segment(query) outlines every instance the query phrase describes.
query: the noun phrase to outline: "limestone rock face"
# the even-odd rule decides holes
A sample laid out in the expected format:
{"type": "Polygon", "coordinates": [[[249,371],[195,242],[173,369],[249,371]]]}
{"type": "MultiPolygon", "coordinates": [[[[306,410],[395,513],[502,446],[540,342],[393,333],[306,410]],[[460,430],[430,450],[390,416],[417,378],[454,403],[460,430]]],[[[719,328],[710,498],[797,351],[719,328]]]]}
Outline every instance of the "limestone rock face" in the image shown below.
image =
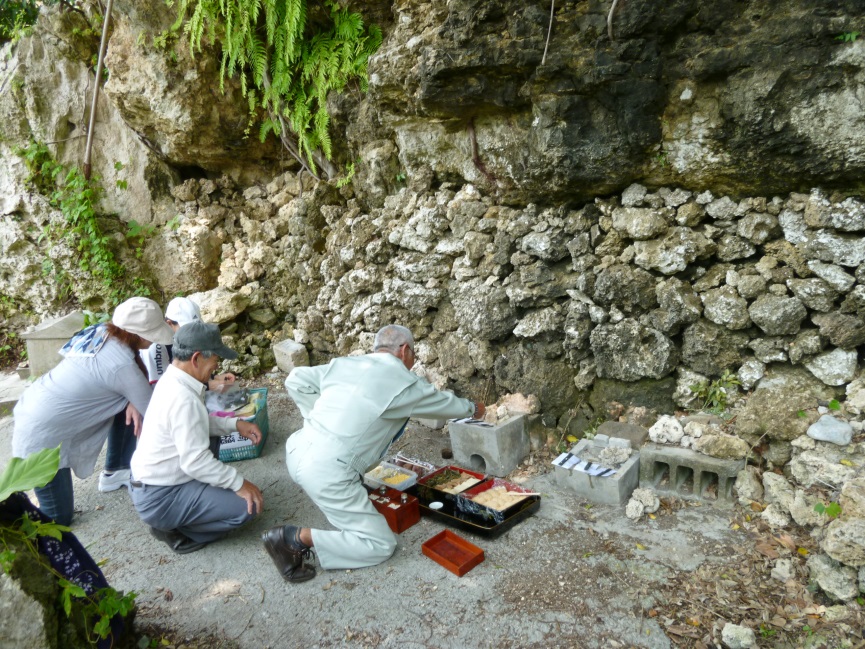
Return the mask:
{"type": "MultiPolygon", "coordinates": [[[[607,35],[607,6],[569,7],[554,17],[554,41],[543,60],[549,16],[543,9],[511,0],[493,5],[474,0],[456,3],[439,0],[427,3],[402,3],[392,17],[395,24],[370,64],[370,103],[380,110],[358,112],[370,116],[370,127],[393,129],[402,165],[411,176],[429,169],[440,178],[455,177],[493,187],[511,199],[529,200],[607,192],[612,185],[627,186],[636,178],[648,177],[658,184],[674,176],[684,187],[702,187],[717,179],[730,189],[759,184],[765,193],[775,192],[799,172],[855,184],[861,176],[865,160],[849,142],[860,141],[865,125],[860,99],[852,87],[836,82],[840,76],[862,77],[865,61],[857,43],[816,49],[808,44],[837,35],[837,24],[859,9],[853,0],[836,3],[817,15],[800,0],[787,0],[753,16],[756,23],[744,34],[737,28],[728,3],[683,2],[652,9],[639,2],[619,6],[613,21],[613,42],[607,35]],[[803,70],[812,76],[806,86],[794,81],[803,70]]],[[[856,227],[861,217],[854,209],[825,214],[815,208],[810,227],[856,227]]],[[[712,209],[721,223],[733,212],[722,203],[712,209]]],[[[638,193],[624,207],[642,207],[638,193]]]]}
{"type": "Polygon", "coordinates": [[[746,649],[753,647],[757,644],[756,635],[753,629],[731,623],[726,623],[722,630],[722,640],[726,646],[732,649],[746,649]]]}
{"type": "Polygon", "coordinates": [[[819,483],[835,485],[842,485],[856,476],[856,469],[841,463],[841,459],[847,459],[847,455],[842,448],[829,442],[819,442],[805,436],[794,440],[793,445],[794,453],[789,465],[791,473],[798,483],[806,487],[819,483]]]}
{"type": "Polygon", "coordinates": [[[811,579],[817,582],[821,589],[834,600],[845,601],[856,597],[858,590],[856,583],[856,572],[853,568],[841,565],[827,555],[819,554],[814,554],[809,557],[807,564],[811,579]]]}
{"type": "Polygon", "coordinates": [[[0,643],[6,649],[48,649],[49,645],[43,618],[44,614],[43,608],[37,601],[22,590],[17,581],[4,572],[0,576],[0,611],[3,621],[0,625],[0,643]]]}
{"type": "Polygon", "coordinates": [[[771,440],[790,441],[806,433],[810,422],[805,418],[799,417],[798,412],[810,408],[818,399],[825,398],[832,399],[831,392],[807,373],[800,369],[778,372],[761,380],[746,404],[744,410],[737,418],[734,431],[739,435],[754,440],[764,434],[771,440]]]}
{"type": "Polygon", "coordinates": [[[738,473],[735,485],[739,502],[742,506],[748,506],[753,501],[759,501],[763,499],[764,489],[760,481],[757,468],[752,466],[747,466],[738,473]]]}
{"type": "Polygon", "coordinates": [[[750,447],[744,440],[732,435],[718,435],[706,434],[695,440],[694,446],[695,450],[710,456],[723,459],[741,459],[747,456],[750,447]]]}
{"type": "Polygon", "coordinates": [[[829,524],[821,544],[823,549],[829,556],[845,565],[855,567],[865,566],[865,518],[842,518],[833,521],[829,524]]]}
{"type": "MultiPolygon", "coordinates": [[[[83,164],[94,77],[89,67],[92,43],[74,35],[76,30],[88,28],[80,14],[55,7],[41,12],[33,35],[21,38],[17,43],[4,45],[4,63],[0,72],[0,86],[11,90],[0,95],[0,193],[8,197],[26,194],[25,183],[28,173],[13,150],[32,139],[41,142],[53,142],[48,148],[55,160],[68,166],[83,164]]],[[[135,220],[142,224],[163,223],[172,216],[172,202],[168,192],[178,176],[124,123],[124,117],[107,95],[99,93],[94,147],[91,160],[93,175],[98,176],[105,191],[98,206],[106,213],[117,213],[123,221],[135,220]]],[[[5,214],[15,211],[13,206],[6,206],[5,214]]]]}
{"type": "MultiPolygon", "coordinates": [[[[757,1],[744,31],[735,3],[686,0],[652,6],[641,0],[620,3],[607,33],[607,8],[578,2],[557,7],[547,59],[541,64],[549,21],[546,10],[515,1],[445,0],[364,3],[364,18],[383,26],[384,44],[370,62],[370,93],[332,94],[334,154],[339,165],[355,164],[350,184],[318,182],[281,158],[278,143],[244,138],[248,111],[233,81],[218,91],[218,53],[204,50],[192,60],[185,44],[153,42],[174,17],[158,0],[119,0],[100,115],[106,140],[97,140],[96,165],[111,190],[104,202],[119,216],[101,215],[109,239],[133,277],[153,278],[157,293],[199,295],[207,319],[221,323],[227,337],[246,353],[237,366],[247,373],[272,367],[271,343],[291,337],[307,348],[313,365],[340,354],[367,352],[376,329],[396,321],[412,328],[425,374],[461,394],[521,392],[536,395],[546,425],[576,407],[586,421],[611,411],[612,402],[652,410],[649,420],[679,407],[700,408],[694,387],[733,372],[751,394],[734,420],[737,441],[695,424],[677,443],[736,458],[754,445],[774,469],[791,460],[790,474],[815,475],[841,487],[848,457],[802,441],[821,400],[841,399],[845,384],[853,386],[844,407],[854,434],[862,429],[861,349],[865,338],[865,202],[861,197],[865,157],[853,143],[865,141],[859,88],[865,81],[865,41],[840,43],[831,37],[860,14],[858,1],[840,0],[817,12],[804,0],[757,1]],[[126,233],[128,218],[157,226],[154,233],[133,244],[126,233]]],[[[63,227],[63,216],[49,201],[25,188],[26,164],[12,149],[29,136],[57,141],[53,152],[65,162],[77,156],[93,38],[75,37],[75,12],[46,11],[34,37],[9,46],[0,60],[0,273],[4,326],[64,308],[63,284],[42,272],[54,266],[81,281],[76,241],[42,241],[44,226],[63,227]]],[[[82,306],[106,307],[101,285],[75,294],[82,306]]]]}
{"type": "Polygon", "coordinates": [[[104,89],[122,119],[151,146],[173,165],[250,174],[250,169],[242,170],[242,164],[252,165],[269,156],[274,158],[280,154],[273,139],[263,144],[245,134],[248,119],[248,109],[236,81],[226,80],[224,94],[219,87],[219,60],[210,49],[192,57],[184,37],[164,48],[154,45],[153,36],[170,27],[176,16],[176,10],[156,0],[119,0],[115,5],[112,34],[104,63],[112,73],[104,89]],[[141,33],[149,35],[141,40],[141,33]]]}
{"type": "Polygon", "coordinates": [[[600,325],[591,333],[591,347],[596,360],[599,375],[626,381],[633,381],[644,377],[661,378],[673,370],[678,359],[678,353],[675,344],[660,332],[641,325],[635,321],[629,319],[615,325],[600,325]]]}
{"type": "Polygon", "coordinates": [[[865,519],[865,478],[859,477],[851,480],[843,486],[839,502],[845,517],[860,518],[865,519]]]}

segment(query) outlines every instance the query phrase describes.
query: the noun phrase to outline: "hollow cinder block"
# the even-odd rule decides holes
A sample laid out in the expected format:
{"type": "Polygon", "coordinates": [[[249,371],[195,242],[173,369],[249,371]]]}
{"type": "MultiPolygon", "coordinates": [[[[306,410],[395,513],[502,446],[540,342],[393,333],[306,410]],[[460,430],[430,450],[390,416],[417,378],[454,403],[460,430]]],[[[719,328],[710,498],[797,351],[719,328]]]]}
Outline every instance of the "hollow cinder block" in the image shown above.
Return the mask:
{"type": "Polygon", "coordinates": [[[640,486],[651,488],[660,493],[669,493],[682,498],[720,504],[733,504],[733,488],[737,475],[745,466],[745,459],[733,460],[714,458],[686,448],[648,443],[641,450],[640,486]]]}
{"type": "Polygon", "coordinates": [[[459,423],[451,421],[448,426],[454,458],[457,463],[473,470],[504,478],[519,465],[529,452],[530,447],[526,415],[518,415],[504,420],[491,427],[486,427],[475,424],[459,423]]]}
{"type": "MultiPolygon", "coordinates": [[[[596,503],[618,505],[624,504],[630,497],[632,492],[639,484],[640,453],[635,451],[617,470],[615,475],[605,477],[593,476],[577,470],[554,466],[554,475],[558,485],[571,489],[583,498],[596,503]]],[[[581,440],[569,451],[576,456],[582,458],[588,455],[594,456],[609,443],[603,439],[598,442],[597,437],[593,440],[585,439],[581,440]]]]}

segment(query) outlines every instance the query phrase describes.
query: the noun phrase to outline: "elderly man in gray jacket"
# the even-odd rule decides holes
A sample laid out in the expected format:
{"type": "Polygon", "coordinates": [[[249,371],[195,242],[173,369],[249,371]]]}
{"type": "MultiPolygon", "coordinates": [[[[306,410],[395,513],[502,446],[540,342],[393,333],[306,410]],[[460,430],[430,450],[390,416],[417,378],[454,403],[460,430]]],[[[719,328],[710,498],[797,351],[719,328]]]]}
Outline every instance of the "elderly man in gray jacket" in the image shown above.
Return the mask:
{"type": "Polygon", "coordinates": [[[377,333],[372,354],[338,358],[323,366],[294,368],[286,381],[286,388],[297,404],[304,419],[304,427],[289,437],[286,446],[286,464],[290,475],[304,490],[337,530],[330,531],[285,525],[270,529],[261,536],[265,547],[284,579],[295,584],[315,577],[315,568],[302,562],[313,546],[323,569],[346,569],[376,565],[388,559],[396,549],[396,539],[383,516],[372,505],[362,484],[362,473],[383,457],[391,443],[401,435],[410,417],[483,417],[485,406],[435,389],[428,382],[409,371],[415,363],[414,341],[410,330],[397,325],[388,325],[377,333]]]}

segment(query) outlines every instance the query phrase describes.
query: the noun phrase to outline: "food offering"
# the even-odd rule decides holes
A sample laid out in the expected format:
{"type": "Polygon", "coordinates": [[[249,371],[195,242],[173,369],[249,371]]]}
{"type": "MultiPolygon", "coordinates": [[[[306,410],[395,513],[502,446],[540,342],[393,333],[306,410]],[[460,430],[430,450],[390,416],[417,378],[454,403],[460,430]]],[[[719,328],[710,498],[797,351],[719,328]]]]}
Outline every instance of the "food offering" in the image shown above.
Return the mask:
{"type": "Polygon", "coordinates": [[[417,480],[417,474],[410,470],[400,467],[395,466],[387,462],[382,462],[376,467],[364,475],[364,482],[368,485],[374,488],[378,488],[382,486],[398,490],[403,491],[414,485],[417,480]]]}
{"type": "Polygon", "coordinates": [[[486,477],[482,474],[452,466],[446,466],[426,476],[420,480],[418,490],[422,498],[428,501],[445,500],[454,500],[457,495],[470,488],[482,482],[486,477]]]}
{"type": "Polygon", "coordinates": [[[460,512],[475,517],[479,520],[496,524],[502,524],[511,514],[519,512],[523,508],[531,505],[530,501],[540,501],[539,494],[509,482],[496,478],[485,482],[462,493],[455,501],[456,509],[460,512]]]}
{"type": "Polygon", "coordinates": [[[422,478],[410,491],[418,496],[421,514],[434,518],[446,524],[484,536],[494,537],[529,517],[540,508],[540,495],[511,483],[455,466],[445,466],[422,478]],[[499,487],[492,493],[482,497],[480,502],[473,501],[482,492],[499,487]],[[510,506],[506,505],[510,499],[514,501],[510,506]]]}

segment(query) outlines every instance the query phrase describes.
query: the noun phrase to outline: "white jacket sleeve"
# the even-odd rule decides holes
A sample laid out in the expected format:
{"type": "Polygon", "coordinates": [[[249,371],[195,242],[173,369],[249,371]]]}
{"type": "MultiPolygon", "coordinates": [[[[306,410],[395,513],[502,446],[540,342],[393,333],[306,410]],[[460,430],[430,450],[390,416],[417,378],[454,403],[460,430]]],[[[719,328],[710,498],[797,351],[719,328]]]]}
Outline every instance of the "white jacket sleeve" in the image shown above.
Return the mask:
{"type": "Polygon", "coordinates": [[[424,379],[418,379],[416,383],[401,393],[387,409],[387,417],[392,418],[425,417],[469,417],[473,415],[476,405],[470,400],[458,397],[451,392],[437,390],[424,379]]]}
{"type": "Polygon", "coordinates": [[[303,418],[307,419],[314,405],[321,394],[321,381],[328,369],[329,365],[312,367],[299,367],[292,370],[285,382],[286,389],[297,405],[303,418]]]}

